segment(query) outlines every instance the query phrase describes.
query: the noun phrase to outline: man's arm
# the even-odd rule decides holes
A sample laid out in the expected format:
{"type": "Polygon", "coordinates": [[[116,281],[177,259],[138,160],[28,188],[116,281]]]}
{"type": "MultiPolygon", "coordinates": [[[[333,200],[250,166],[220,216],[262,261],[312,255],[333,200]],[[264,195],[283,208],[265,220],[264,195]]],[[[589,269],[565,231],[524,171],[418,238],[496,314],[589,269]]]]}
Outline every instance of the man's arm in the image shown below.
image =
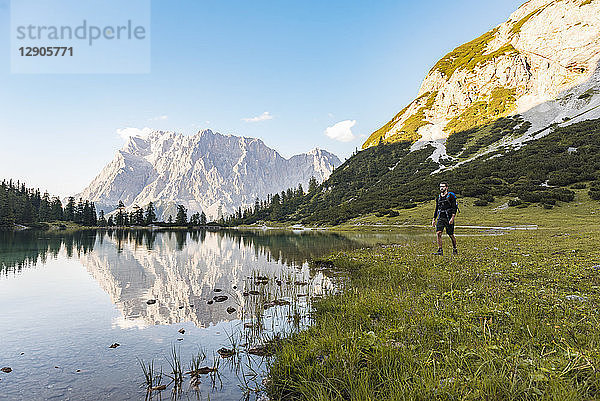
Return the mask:
{"type": "Polygon", "coordinates": [[[449,221],[450,224],[454,224],[454,220],[457,212],[457,201],[455,196],[451,196],[450,202],[451,206],[450,210],[451,214],[451,217],[449,221]]]}

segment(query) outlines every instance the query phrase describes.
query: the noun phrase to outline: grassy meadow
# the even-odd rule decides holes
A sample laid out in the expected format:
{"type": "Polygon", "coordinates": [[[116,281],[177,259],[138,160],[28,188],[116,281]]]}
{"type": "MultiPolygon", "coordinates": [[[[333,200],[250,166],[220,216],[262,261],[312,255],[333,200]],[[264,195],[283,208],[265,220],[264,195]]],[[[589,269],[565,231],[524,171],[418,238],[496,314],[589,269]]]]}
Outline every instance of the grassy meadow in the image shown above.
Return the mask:
{"type": "MultiPolygon", "coordinates": [[[[600,317],[598,309],[600,298],[600,203],[590,200],[585,191],[579,191],[574,202],[558,205],[549,210],[538,206],[502,208],[503,198],[485,207],[474,207],[470,199],[461,199],[457,226],[509,226],[535,224],[540,228],[536,230],[491,231],[485,229],[457,228],[460,254],[452,257],[448,237],[444,238],[446,254],[442,257],[431,255],[435,248],[433,233],[394,245],[385,245],[332,255],[330,260],[349,276],[342,292],[315,302],[312,327],[291,337],[279,351],[272,365],[267,386],[271,399],[344,400],[481,400],[587,400],[600,399],[600,317]]],[[[379,218],[372,215],[353,220],[345,225],[346,229],[362,229],[375,226],[391,230],[402,224],[427,225],[431,222],[432,204],[423,204],[394,218],[379,218]]]]}

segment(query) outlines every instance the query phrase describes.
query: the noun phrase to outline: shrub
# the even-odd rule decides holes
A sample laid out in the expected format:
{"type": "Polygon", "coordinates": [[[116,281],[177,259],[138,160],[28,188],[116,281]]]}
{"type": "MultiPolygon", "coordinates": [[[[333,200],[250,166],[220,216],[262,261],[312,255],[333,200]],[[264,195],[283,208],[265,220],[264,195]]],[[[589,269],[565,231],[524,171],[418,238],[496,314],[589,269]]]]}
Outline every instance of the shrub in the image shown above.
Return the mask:
{"type": "Polygon", "coordinates": [[[475,205],[473,206],[487,206],[489,202],[484,199],[478,198],[480,199],[476,199],[473,204],[475,205]]]}
{"type": "Polygon", "coordinates": [[[583,189],[587,188],[587,184],[583,183],[576,183],[571,186],[571,189],[583,189]]]}
{"type": "Polygon", "coordinates": [[[512,207],[518,206],[524,203],[518,198],[513,199],[509,200],[508,204],[511,208],[512,207]]]}

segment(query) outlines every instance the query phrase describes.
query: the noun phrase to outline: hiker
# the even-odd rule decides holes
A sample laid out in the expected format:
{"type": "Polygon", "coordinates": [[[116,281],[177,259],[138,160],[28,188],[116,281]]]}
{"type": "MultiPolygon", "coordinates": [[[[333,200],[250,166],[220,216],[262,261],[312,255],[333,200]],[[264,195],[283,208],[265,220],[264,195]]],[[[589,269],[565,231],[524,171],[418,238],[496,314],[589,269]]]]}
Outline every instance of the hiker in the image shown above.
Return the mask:
{"type": "Polygon", "coordinates": [[[442,240],[442,234],[445,227],[446,232],[452,242],[454,255],[458,255],[456,239],[454,235],[454,227],[455,217],[458,210],[456,196],[454,193],[448,191],[448,183],[442,182],[439,187],[440,189],[440,193],[436,200],[436,208],[434,213],[434,217],[431,225],[436,227],[438,251],[433,254],[438,255],[443,255],[442,240]]]}

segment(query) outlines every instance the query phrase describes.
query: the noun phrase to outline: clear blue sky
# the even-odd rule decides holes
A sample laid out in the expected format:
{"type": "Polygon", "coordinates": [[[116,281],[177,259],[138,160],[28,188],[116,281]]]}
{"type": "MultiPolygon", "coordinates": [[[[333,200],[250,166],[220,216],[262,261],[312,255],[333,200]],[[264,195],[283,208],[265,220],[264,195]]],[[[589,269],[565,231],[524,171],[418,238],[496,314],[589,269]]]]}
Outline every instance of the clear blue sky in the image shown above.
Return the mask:
{"type": "Polygon", "coordinates": [[[439,58],[455,47],[476,37],[505,20],[523,0],[387,1],[250,1],[152,0],[151,51],[151,74],[39,75],[11,74],[9,51],[9,2],[0,0],[0,51],[4,56],[0,65],[0,178],[15,178],[62,196],[78,192],[110,161],[124,142],[116,131],[127,127],[167,129],[190,134],[202,128],[210,128],[218,132],[259,138],[286,157],[318,147],[334,152],[343,160],[353,152],[373,130],[377,129],[414,98],[422,79],[439,58]],[[351,129],[356,138],[348,143],[325,136],[325,129],[345,120],[357,121],[351,129]],[[243,120],[266,113],[273,118],[253,123],[243,120]]]}

